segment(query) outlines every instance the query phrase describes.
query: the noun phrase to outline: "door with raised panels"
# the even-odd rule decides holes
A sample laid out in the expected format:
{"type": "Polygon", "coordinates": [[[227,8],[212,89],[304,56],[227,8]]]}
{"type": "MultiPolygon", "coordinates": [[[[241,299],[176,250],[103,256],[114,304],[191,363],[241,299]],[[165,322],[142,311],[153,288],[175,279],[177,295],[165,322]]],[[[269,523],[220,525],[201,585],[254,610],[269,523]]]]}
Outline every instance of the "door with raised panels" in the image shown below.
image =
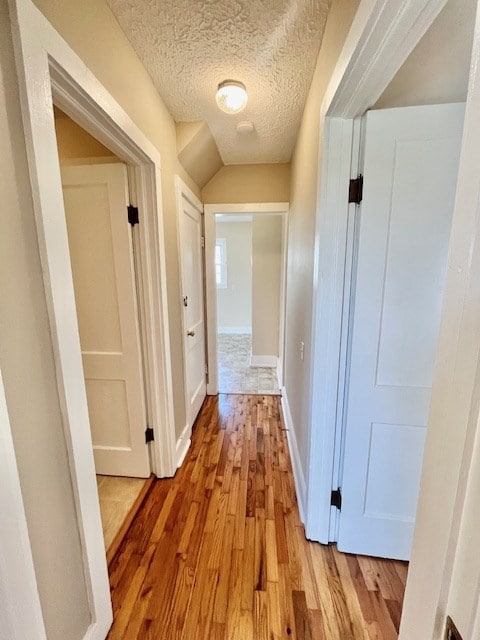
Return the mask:
{"type": "Polygon", "coordinates": [[[341,508],[338,543],[340,551],[402,559],[409,558],[414,525],[427,424],[457,176],[464,112],[463,103],[371,111],[366,116],[363,201],[359,210],[356,279],[351,336],[350,369],[346,415],[341,508]]]}
{"type": "Polygon", "coordinates": [[[202,212],[201,205],[192,202],[182,193],[179,205],[179,227],[183,321],[184,362],[185,372],[187,426],[191,428],[206,396],[206,367],[204,300],[204,286],[202,218],[202,212]]]}
{"type": "Polygon", "coordinates": [[[79,330],[96,471],[100,474],[139,477],[148,477],[150,473],[148,448],[145,442],[146,414],[145,409],[131,228],[127,218],[128,193],[126,166],[119,164],[70,166],[62,167],[63,191],[79,330]]]}

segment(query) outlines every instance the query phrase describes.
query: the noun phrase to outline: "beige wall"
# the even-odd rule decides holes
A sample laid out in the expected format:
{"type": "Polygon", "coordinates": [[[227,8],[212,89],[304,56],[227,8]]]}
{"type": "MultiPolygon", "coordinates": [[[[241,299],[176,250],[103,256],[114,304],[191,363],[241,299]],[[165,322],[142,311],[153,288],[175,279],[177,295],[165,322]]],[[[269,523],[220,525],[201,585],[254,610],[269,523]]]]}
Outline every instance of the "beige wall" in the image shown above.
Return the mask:
{"type": "Polygon", "coordinates": [[[37,240],[20,107],[6,5],[3,1],[0,5],[0,160],[1,173],[0,188],[2,206],[2,231],[0,235],[0,287],[3,295],[0,310],[0,359],[19,472],[24,503],[41,603],[49,640],[79,640],[84,636],[90,620],[74,501],[57,388],[52,347],[37,240]]]}
{"type": "Polygon", "coordinates": [[[219,170],[224,165],[216,144],[216,143],[206,122],[195,122],[193,123],[177,123],[177,144],[178,158],[182,165],[199,187],[203,187],[219,170]]]}
{"type": "Polygon", "coordinates": [[[176,431],[179,436],[186,423],[184,392],[181,325],[180,318],[181,314],[176,219],[174,174],[178,174],[199,197],[199,189],[179,163],[176,153],[176,130],[174,121],[154,86],[149,76],[104,0],[34,0],[36,4],[63,37],[160,152],[162,163],[162,181],[165,230],[170,330],[176,431]]]}
{"type": "Polygon", "coordinates": [[[221,168],[218,172],[206,185],[202,191],[202,200],[205,204],[226,203],[269,202],[288,202],[290,194],[290,164],[253,164],[251,165],[228,165],[221,168]]]}
{"type": "Polygon", "coordinates": [[[227,289],[217,288],[217,322],[219,328],[238,327],[251,327],[252,321],[252,221],[246,222],[216,222],[216,238],[225,238],[227,251],[227,289]]]}
{"type": "Polygon", "coordinates": [[[320,106],[329,80],[360,0],[333,0],[314,75],[304,112],[292,160],[287,275],[285,383],[301,459],[305,476],[307,472],[308,444],[309,435],[307,429],[309,414],[311,332],[314,240],[317,195],[318,142],[319,138],[320,106]],[[300,359],[300,341],[305,343],[305,360],[300,359]]]}
{"type": "Polygon", "coordinates": [[[82,158],[88,159],[93,158],[113,158],[116,156],[108,149],[67,116],[55,117],[55,126],[57,141],[58,153],[61,160],[75,159],[82,158]]]}
{"type": "Polygon", "coordinates": [[[252,324],[252,356],[279,356],[279,348],[280,291],[282,267],[282,245],[283,215],[268,215],[256,214],[253,219],[252,246],[252,279],[253,283],[252,324]]]}
{"type": "Polygon", "coordinates": [[[375,109],[417,105],[459,102],[466,99],[476,5],[476,0],[449,0],[425,35],[407,59],[374,107],[375,109]]]}

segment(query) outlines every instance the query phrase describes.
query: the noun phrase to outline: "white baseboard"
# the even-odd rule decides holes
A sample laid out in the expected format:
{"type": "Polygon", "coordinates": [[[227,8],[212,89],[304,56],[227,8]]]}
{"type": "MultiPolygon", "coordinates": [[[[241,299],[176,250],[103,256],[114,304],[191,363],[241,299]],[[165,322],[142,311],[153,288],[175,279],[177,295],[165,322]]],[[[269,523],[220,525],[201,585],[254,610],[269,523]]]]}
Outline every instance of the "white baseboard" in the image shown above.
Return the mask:
{"type": "Polygon", "coordinates": [[[282,389],[282,382],[280,368],[280,359],[278,359],[276,370],[276,376],[279,390],[280,389],[282,389]]]}
{"type": "Polygon", "coordinates": [[[306,506],[306,495],[307,491],[305,478],[302,467],[292,417],[285,387],[282,387],[281,403],[286,430],[291,461],[300,516],[302,523],[305,523],[306,506]]]}
{"type": "Polygon", "coordinates": [[[182,465],[191,443],[190,435],[191,435],[190,429],[188,423],[183,430],[180,436],[177,441],[176,446],[176,451],[177,469],[182,465]]]}
{"type": "Polygon", "coordinates": [[[278,356],[262,355],[255,355],[257,356],[252,355],[250,359],[250,367],[262,367],[277,368],[278,362],[278,356]]]}
{"type": "Polygon", "coordinates": [[[113,622],[113,616],[110,612],[110,614],[102,623],[98,622],[95,622],[90,625],[82,639],[83,640],[104,640],[107,636],[111,626],[113,622]]]}
{"type": "Polygon", "coordinates": [[[222,334],[252,334],[252,326],[219,326],[217,329],[217,333],[222,334]]]}

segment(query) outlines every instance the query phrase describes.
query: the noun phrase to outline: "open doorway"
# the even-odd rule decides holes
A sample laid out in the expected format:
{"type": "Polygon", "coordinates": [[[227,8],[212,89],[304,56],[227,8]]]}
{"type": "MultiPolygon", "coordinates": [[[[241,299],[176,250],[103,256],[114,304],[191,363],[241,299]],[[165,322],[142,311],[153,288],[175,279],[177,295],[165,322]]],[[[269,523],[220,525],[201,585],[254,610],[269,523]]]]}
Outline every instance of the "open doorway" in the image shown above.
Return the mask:
{"type": "Polygon", "coordinates": [[[218,387],[220,393],[279,394],[278,363],[280,352],[280,342],[279,338],[283,239],[283,214],[216,214],[215,269],[217,292],[217,345],[218,387]]]}
{"type": "Polygon", "coordinates": [[[283,365],[286,233],[286,205],[206,205],[205,210],[206,219],[205,230],[206,236],[207,308],[209,347],[209,393],[241,393],[267,395],[280,395],[282,385],[283,365]]]}
{"type": "Polygon", "coordinates": [[[105,547],[108,555],[112,555],[126,522],[132,519],[134,508],[144,491],[151,469],[148,447],[145,438],[146,410],[138,301],[135,247],[133,219],[128,217],[130,198],[126,165],[113,153],[55,106],[55,126],[71,266],[86,392],[105,547]]]}

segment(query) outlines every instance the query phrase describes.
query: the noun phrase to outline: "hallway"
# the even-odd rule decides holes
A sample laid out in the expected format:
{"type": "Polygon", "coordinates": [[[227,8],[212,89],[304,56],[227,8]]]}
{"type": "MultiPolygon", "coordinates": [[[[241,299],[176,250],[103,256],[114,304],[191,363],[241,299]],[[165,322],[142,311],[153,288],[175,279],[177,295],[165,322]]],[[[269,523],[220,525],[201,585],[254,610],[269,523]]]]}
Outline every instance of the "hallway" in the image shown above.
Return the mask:
{"type": "Polygon", "coordinates": [[[221,395],[207,398],[195,425],[190,450],[183,466],[172,479],[159,480],[154,484],[109,568],[115,619],[108,640],[203,640],[271,640],[283,638],[302,640],[393,640],[397,635],[407,571],[406,563],[343,555],[329,547],[306,541],[298,512],[286,436],[280,412],[279,398],[272,396],[221,395]]]}

